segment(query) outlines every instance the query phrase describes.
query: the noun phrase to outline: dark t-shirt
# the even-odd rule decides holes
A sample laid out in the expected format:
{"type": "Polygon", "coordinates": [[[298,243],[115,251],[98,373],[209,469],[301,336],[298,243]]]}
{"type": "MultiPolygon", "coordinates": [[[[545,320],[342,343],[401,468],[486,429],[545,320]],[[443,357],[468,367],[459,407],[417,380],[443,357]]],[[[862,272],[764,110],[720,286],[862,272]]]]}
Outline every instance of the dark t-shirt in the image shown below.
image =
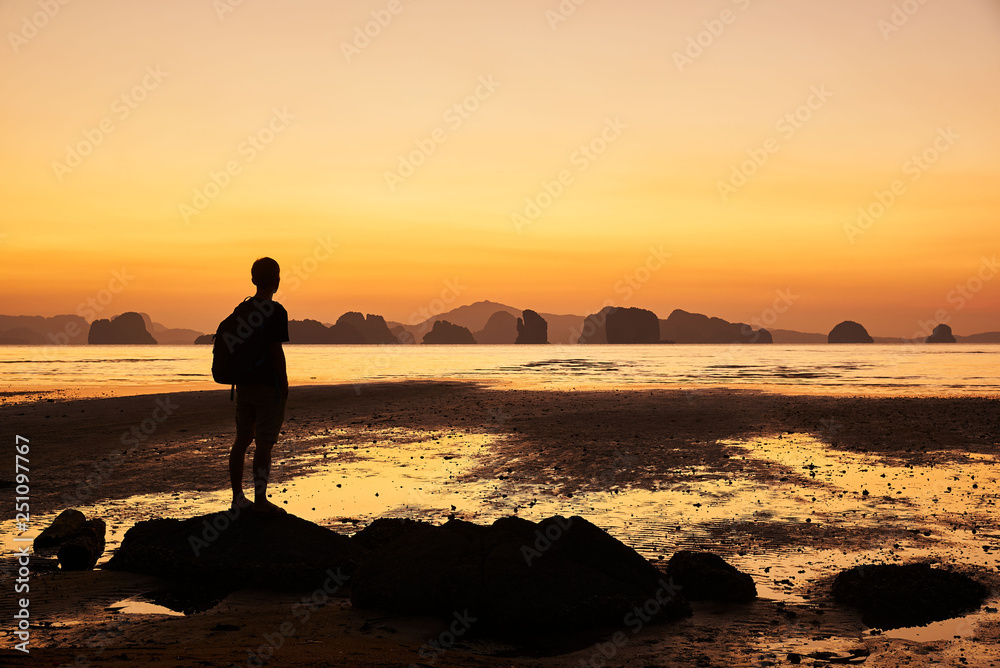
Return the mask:
{"type": "Polygon", "coordinates": [[[248,383],[260,383],[276,387],[278,381],[277,372],[272,363],[268,351],[273,343],[281,343],[289,341],[287,312],[282,305],[272,300],[259,300],[252,297],[247,303],[249,312],[247,316],[248,322],[255,325],[259,323],[252,339],[256,350],[256,356],[262,360],[261,364],[255,367],[247,380],[248,383]]]}

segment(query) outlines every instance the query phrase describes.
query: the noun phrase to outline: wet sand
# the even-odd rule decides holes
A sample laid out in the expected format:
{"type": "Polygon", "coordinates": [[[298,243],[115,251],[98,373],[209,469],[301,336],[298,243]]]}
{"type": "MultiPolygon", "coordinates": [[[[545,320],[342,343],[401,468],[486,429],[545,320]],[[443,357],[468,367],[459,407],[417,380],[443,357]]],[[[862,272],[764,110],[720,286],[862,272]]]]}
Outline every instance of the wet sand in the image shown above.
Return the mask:
{"type": "MultiPolygon", "coordinates": [[[[550,647],[511,647],[469,634],[439,654],[425,644],[445,629],[436,619],[386,618],[378,612],[353,610],[345,598],[332,598],[304,620],[290,617],[290,609],[304,594],[238,591],[210,611],[181,617],[140,597],[161,585],[153,579],[105,571],[86,573],[43,572],[44,558],[33,559],[31,658],[12,652],[8,625],[0,627],[0,661],[13,664],[73,665],[79,655],[91,665],[253,665],[248,652],[278,644],[268,665],[597,666],[643,666],[785,665],[793,654],[871,652],[865,665],[1000,665],[1000,614],[984,611],[924,629],[871,632],[860,621],[860,613],[834,605],[828,589],[835,572],[860,562],[930,560],[971,574],[995,591],[987,605],[996,609],[1000,587],[1000,532],[997,527],[1000,402],[995,398],[870,398],[799,396],[722,389],[547,392],[455,383],[399,383],[375,385],[293,388],[281,443],[276,448],[271,499],[297,515],[348,534],[381,516],[404,516],[440,522],[452,516],[484,523],[512,513],[534,520],[557,513],[582,515],[653,560],[665,562],[676,549],[709,549],[755,577],[761,598],[750,606],[695,605],[695,617],[677,624],[648,626],[615,647],[612,628],[550,647]],[[294,634],[278,634],[283,622],[293,622],[294,634]]],[[[229,392],[218,391],[81,400],[4,396],[3,421],[31,441],[32,536],[67,505],[109,520],[109,553],[134,522],[158,516],[187,517],[227,507],[226,458],[233,431],[229,392]]],[[[0,508],[5,553],[12,548],[12,507],[0,508]]],[[[10,620],[11,595],[3,593],[0,615],[10,620]]]]}

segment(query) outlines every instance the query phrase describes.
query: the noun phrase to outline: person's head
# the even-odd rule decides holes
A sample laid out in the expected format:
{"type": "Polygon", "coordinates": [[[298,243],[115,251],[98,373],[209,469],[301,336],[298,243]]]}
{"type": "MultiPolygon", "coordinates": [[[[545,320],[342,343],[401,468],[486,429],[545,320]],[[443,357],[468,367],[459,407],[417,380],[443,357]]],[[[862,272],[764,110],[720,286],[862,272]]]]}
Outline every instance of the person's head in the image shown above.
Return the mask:
{"type": "Polygon", "coordinates": [[[257,287],[259,292],[269,292],[272,294],[277,291],[280,281],[280,269],[278,263],[270,257],[263,257],[256,260],[253,264],[251,270],[251,276],[253,284],[257,287]]]}

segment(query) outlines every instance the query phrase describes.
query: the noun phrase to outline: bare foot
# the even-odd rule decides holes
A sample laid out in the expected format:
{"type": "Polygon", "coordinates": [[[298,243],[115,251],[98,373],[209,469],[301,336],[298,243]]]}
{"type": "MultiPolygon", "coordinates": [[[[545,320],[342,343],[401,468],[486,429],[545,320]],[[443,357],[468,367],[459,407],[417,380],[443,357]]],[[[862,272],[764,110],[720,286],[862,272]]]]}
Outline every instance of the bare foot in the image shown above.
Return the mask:
{"type": "Polygon", "coordinates": [[[268,501],[263,502],[254,502],[252,509],[255,514],[262,515],[287,515],[287,510],[268,501]]]}
{"type": "Polygon", "coordinates": [[[234,497],[231,503],[231,510],[237,512],[250,509],[253,505],[245,495],[241,495],[237,497],[234,497]]]}

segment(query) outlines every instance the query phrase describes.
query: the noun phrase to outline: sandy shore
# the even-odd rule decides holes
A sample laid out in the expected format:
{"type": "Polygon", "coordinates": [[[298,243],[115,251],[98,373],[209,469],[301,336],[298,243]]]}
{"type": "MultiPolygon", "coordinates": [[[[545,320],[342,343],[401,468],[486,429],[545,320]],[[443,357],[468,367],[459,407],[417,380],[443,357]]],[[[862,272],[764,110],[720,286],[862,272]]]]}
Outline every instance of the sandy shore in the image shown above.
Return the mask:
{"type": "MultiPolygon", "coordinates": [[[[858,398],[782,395],[736,390],[559,392],[500,389],[461,383],[400,383],[365,386],[293,388],[281,443],[277,449],[272,498],[300,516],[348,533],[381,515],[440,520],[452,515],[480,522],[514,512],[532,520],[556,513],[583,515],[651,559],[667,559],[678,548],[713,550],[755,577],[762,598],[750,606],[695,605],[695,617],[675,625],[649,626],[606,659],[611,666],[751,666],[784,664],[791,652],[829,651],[838,656],[863,647],[872,652],[865,665],[1000,665],[1000,616],[986,611],[924,634],[920,641],[866,632],[856,612],[838,607],[829,598],[829,581],[839,569],[863,561],[933,560],[969,573],[1000,590],[1000,535],[997,530],[996,458],[1000,452],[1000,401],[992,398],[858,398]]],[[[224,508],[227,454],[233,431],[229,392],[218,391],[81,400],[46,400],[2,405],[5,426],[30,439],[33,532],[67,505],[109,519],[111,550],[131,523],[154,516],[184,517],[224,508]]],[[[7,624],[0,626],[4,664],[89,665],[242,665],[276,633],[301,595],[240,591],[206,613],[177,617],[106,609],[158,586],[148,578],[98,571],[83,574],[38,572],[32,578],[33,636],[30,658],[13,651],[7,624]]],[[[463,639],[444,653],[429,652],[425,644],[444,628],[436,620],[384,618],[378,612],[353,610],[345,599],[332,599],[279,643],[268,665],[599,666],[614,628],[552,648],[510,647],[479,638],[463,639]]],[[[13,530],[11,503],[0,507],[4,530],[13,530]]],[[[8,620],[13,596],[4,591],[0,612],[8,620]]]]}

